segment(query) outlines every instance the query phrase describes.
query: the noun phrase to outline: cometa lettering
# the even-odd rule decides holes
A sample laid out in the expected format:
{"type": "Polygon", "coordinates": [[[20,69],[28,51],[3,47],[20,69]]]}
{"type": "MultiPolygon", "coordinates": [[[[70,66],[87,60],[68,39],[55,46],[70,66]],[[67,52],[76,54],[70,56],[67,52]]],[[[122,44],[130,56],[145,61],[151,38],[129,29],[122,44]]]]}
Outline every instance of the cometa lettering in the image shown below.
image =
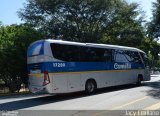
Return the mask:
{"type": "Polygon", "coordinates": [[[127,63],[125,64],[121,64],[115,63],[114,65],[114,69],[131,69],[131,64],[127,63]]]}

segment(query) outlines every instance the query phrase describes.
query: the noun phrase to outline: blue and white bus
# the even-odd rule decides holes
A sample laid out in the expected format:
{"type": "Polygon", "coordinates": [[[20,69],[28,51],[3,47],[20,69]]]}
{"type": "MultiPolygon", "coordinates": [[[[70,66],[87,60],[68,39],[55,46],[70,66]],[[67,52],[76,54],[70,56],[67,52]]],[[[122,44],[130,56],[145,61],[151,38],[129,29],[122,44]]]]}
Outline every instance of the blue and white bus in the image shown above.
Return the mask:
{"type": "Polygon", "coordinates": [[[96,89],[101,88],[107,87],[127,84],[134,83],[141,84],[141,81],[150,81],[150,74],[147,63],[147,57],[145,53],[141,50],[136,48],[119,46],[113,45],[99,44],[85,43],[73,42],[58,40],[53,40],[49,39],[47,40],[40,40],[35,42],[30,45],[28,49],[27,58],[29,77],[29,90],[34,93],[39,92],[43,92],[53,94],[74,92],[81,91],[85,91],[88,93],[93,93],[96,89]]]}

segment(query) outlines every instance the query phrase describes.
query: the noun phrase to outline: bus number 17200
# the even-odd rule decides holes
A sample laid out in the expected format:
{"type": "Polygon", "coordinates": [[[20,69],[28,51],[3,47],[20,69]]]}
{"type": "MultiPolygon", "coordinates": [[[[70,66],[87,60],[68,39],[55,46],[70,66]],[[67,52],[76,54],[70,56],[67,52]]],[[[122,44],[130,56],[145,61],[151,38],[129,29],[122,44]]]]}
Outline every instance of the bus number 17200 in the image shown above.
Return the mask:
{"type": "Polygon", "coordinates": [[[57,67],[60,68],[65,67],[65,63],[53,63],[53,67],[57,67]]]}

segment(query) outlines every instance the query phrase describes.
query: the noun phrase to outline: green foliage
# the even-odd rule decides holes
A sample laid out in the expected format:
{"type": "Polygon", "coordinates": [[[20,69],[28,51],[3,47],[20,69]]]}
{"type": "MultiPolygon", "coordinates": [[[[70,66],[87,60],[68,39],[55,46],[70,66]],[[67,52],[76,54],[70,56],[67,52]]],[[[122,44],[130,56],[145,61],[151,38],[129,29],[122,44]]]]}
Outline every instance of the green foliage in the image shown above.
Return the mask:
{"type": "Polygon", "coordinates": [[[0,85],[5,84],[5,83],[1,78],[0,81],[0,85]]]}
{"type": "Polygon", "coordinates": [[[62,36],[64,40],[94,43],[100,43],[113,44],[127,46],[135,47],[139,48],[143,50],[147,53],[151,52],[152,60],[158,60],[158,54],[160,50],[159,44],[153,38],[157,38],[160,33],[159,29],[160,25],[159,26],[160,18],[160,0],[157,0],[157,3],[154,3],[153,20],[149,23],[147,33],[145,31],[143,24],[144,24],[143,12],[139,8],[138,3],[132,3],[130,4],[124,0],[28,0],[23,9],[19,10],[19,15],[21,19],[29,23],[38,29],[40,29],[46,37],[57,38],[58,35],[62,36]]]}
{"type": "Polygon", "coordinates": [[[106,43],[133,46],[137,46],[141,44],[144,38],[143,27],[141,26],[142,18],[140,15],[137,4],[133,3],[129,4],[123,0],[28,0],[28,2],[23,9],[19,12],[19,16],[24,20],[37,27],[38,28],[43,30],[48,37],[54,37],[52,36],[62,35],[65,40],[85,42],[106,43]]]}
{"type": "Polygon", "coordinates": [[[140,12],[138,10],[138,5],[134,3],[130,4],[131,5],[126,4],[119,9],[119,13],[118,13],[116,18],[113,20],[112,24],[107,30],[107,32],[104,38],[108,38],[109,36],[109,39],[103,39],[105,43],[105,40],[107,40],[106,43],[116,44],[121,45],[134,47],[138,47],[138,48],[142,45],[145,40],[145,35],[144,30],[141,24],[143,22],[142,17],[137,17],[140,16],[140,12]]]}
{"type": "Polygon", "coordinates": [[[155,0],[157,1],[153,3],[153,8],[152,12],[153,16],[151,21],[148,25],[148,33],[150,38],[154,39],[158,39],[160,36],[160,0],[155,0]]]}
{"type": "Polygon", "coordinates": [[[160,40],[160,0],[157,0],[157,1],[153,3],[153,8],[152,12],[153,16],[151,22],[148,23],[148,27],[147,32],[149,38],[151,39],[150,44],[150,50],[152,55],[152,59],[154,60],[158,60],[158,54],[160,51],[160,44],[159,44],[156,42],[159,38],[160,40]]]}
{"type": "Polygon", "coordinates": [[[1,55],[0,62],[0,77],[10,89],[12,92],[19,88],[16,87],[19,87],[21,83],[26,83],[28,78],[27,73],[27,67],[26,63],[27,53],[27,48],[31,42],[35,41],[36,40],[41,39],[41,34],[30,26],[26,24],[22,25],[19,25],[3,26],[0,27],[0,57],[1,55]]]}
{"type": "Polygon", "coordinates": [[[157,67],[158,67],[160,71],[160,60],[158,60],[156,66],[157,67]]]}

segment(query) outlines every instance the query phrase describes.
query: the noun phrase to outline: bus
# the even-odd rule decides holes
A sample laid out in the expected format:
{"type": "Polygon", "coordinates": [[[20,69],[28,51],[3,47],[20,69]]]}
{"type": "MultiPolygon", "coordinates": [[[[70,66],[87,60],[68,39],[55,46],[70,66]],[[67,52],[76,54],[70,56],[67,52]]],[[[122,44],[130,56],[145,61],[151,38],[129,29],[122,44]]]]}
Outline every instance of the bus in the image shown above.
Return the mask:
{"type": "Polygon", "coordinates": [[[134,83],[140,85],[142,81],[150,81],[150,75],[148,63],[147,56],[142,50],[136,48],[113,45],[102,44],[73,42],[60,40],[46,39],[48,40],[40,40],[33,43],[28,47],[27,56],[27,60],[29,80],[29,90],[33,93],[38,93],[40,92],[52,94],[67,93],[82,91],[86,91],[86,93],[90,94],[94,93],[96,89],[102,88],[121,85],[134,83]]]}

